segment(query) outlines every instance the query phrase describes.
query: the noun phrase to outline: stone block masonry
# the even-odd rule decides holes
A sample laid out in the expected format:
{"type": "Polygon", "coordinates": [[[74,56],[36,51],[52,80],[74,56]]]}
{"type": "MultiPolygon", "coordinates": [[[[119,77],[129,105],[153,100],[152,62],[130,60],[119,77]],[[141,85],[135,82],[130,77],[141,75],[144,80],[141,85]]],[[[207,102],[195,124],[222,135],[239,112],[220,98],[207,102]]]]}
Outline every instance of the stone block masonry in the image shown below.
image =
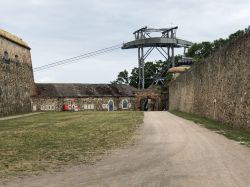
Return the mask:
{"type": "Polygon", "coordinates": [[[0,33],[0,117],[5,116],[31,112],[31,104],[30,97],[34,89],[34,82],[31,59],[30,49],[24,42],[10,34],[2,36],[2,30],[0,33]]]}
{"type": "Polygon", "coordinates": [[[250,131],[250,34],[246,34],[228,43],[207,59],[202,62],[193,65],[192,69],[184,73],[171,82],[169,86],[169,104],[170,110],[177,110],[198,115],[216,120],[233,125],[238,128],[242,128],[250,131]]]}
{"type": "Polygon", "coordinates": [[[32,97],[32,108],[33,112],[40,111],[38,112],[58,111],[63,111],[63,106],[66,104],[73,110],[76,105],[79,111],[108,111],[108,103],[113,100],[114,107],[114,111],[128,111],[135,110],[136,102],[135,104],[136,101],[134,97],[114,97],[86,98],[54,98],[36,97],[32,97]],[[125,108],[124,107],[123,102],[127,100],[127,104],[125,108]]]}

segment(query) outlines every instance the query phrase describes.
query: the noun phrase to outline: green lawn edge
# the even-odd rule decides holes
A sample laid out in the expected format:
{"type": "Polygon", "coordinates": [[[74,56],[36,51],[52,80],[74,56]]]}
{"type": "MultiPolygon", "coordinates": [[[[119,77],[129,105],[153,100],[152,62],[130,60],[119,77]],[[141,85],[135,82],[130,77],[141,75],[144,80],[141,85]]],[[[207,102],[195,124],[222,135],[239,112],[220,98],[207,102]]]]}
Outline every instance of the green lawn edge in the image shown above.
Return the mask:
{"type": "Polygon", "coordinates": [[[210,119],[193,114],[183,112],[175,110],[171,111],[169,111],[173,114],[180,117],[194,122],[199,125],[211,130],[219,134],[221,134],[228,138],[236,141],[243,145],[250,147],[250,132],[246,131],[242,129],[237,129],[231,124],[224,123],[211,119],[210,119]]]}

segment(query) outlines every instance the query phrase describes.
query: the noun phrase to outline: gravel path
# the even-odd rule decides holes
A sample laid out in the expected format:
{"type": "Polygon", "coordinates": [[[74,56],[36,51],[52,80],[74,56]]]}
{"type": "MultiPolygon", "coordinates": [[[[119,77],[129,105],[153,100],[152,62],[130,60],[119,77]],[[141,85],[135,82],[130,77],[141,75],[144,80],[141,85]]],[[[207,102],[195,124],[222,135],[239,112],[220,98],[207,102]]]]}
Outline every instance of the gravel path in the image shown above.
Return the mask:
{"type": "Polygon", "coordinates": [[[199,126],[191,122],[175,116],[167,112],[146,112],[143,126],[140,132],[138,139],[137,144],[126,149],[117,150],[107,157],[92,166],[81,166],[65,169],[65,171],[51,174],[46,173],[40,176],[17,179],[8,183],[0,183],[0,185],[13,186],[37,186],[41,187],[68,186],[72,187],[77,186],[158,186],[181,187],[236,187],[240,186],[245,187],[250,186],[250,149],[241,145],[234,141],[229,140],[222,136],[199,126]]]}
{"type": "Polygon", "coordinates": [[[31,113],[18,115],[5,117],[1,117],[0,120],[1,121],[13,119],[24,117],[36,115],[42,113],[40,112],[34,112],[36,113],[31,113]]]}

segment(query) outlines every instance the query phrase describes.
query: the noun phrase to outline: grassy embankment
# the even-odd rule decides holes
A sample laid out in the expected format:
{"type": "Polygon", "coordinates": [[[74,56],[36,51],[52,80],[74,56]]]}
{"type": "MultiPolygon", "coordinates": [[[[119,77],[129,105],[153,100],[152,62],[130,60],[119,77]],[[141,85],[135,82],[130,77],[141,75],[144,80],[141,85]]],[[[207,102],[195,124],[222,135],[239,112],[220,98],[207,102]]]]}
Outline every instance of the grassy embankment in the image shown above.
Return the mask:
{"type": "Polygon", "coordinates": [[[241,142],[239,143],[247,146],[250,147],[250,132],[249,132],[239,129],[234,128],[233,125],[223,123],[210,119],[209,119],[192,114],[190,114],[178,111],[172,111],[170,112],[180,117],[193,121],[198,124],[211,130],[223,135],[230,139],[237,140],[235,141],[241,142]]]}
{"type": "Polygon", "coordinates": [[[19,175],[23,175],[31,173],[35,174],[41,171],[48,171],[60,168],[62,166],[67,164],[92,163],[108,150],[128,144],[132,143],[136,128],[143,122],[143,112],[115,112],[111,113],[103,112],[79,112],[75,113],[67,112],[60,113],[44,113],[32,116],[9,120],[0,121],[0,177],[19,175]]]}

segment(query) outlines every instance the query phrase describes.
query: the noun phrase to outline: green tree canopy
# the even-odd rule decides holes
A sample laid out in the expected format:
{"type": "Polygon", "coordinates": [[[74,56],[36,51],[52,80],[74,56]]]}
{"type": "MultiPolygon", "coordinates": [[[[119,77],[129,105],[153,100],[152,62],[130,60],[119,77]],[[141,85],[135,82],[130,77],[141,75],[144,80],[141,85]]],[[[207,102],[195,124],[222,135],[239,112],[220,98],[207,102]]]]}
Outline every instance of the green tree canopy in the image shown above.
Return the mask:
{"type": "Polygon", "coordinates": [[[240,30],[230,35],[228,38],[224,39],[220,38],[220,39],[215,40],[212,42],[207,41],[199,43],[195,43],[189,48],[187,53],[186,54],[187,57],[191,57],[192,58],[196,61],[199,61],[208,57],[213,53],[223,46],[227,43],[243,35],[248,32],[249,32],[249,28],[247,29],[244,30],[246,31],[240,30]]]}
{"type": "MultiPolygon", "coordinates": [[[[166,62],[162,61],[157,61],[155,62],[146,62],[145,65],[145,88],[148,88],[156,79],[158,74],[159,77],[163,77],[161,84],[165,84],[165,80],[169,80],[169,76],[167,76],[166,62]],[[165,67],[166,71],[163,71],[165,67]]],[[[130,76],[128,76],[128,71],[126,70],[119,72],[116,80],[111,82],[113,84],[128,84],[136,88],[138,87],[139,79],[139,69],[136,67],[131,70],[130,76]]]]}
{"type": "Polygon", "coordinates": [[[129,84],[129,80],[128,71],[126,70],[122,70],[124,71],[119,72],[116,80],[111,82],[111,84],[129,84]]]}

